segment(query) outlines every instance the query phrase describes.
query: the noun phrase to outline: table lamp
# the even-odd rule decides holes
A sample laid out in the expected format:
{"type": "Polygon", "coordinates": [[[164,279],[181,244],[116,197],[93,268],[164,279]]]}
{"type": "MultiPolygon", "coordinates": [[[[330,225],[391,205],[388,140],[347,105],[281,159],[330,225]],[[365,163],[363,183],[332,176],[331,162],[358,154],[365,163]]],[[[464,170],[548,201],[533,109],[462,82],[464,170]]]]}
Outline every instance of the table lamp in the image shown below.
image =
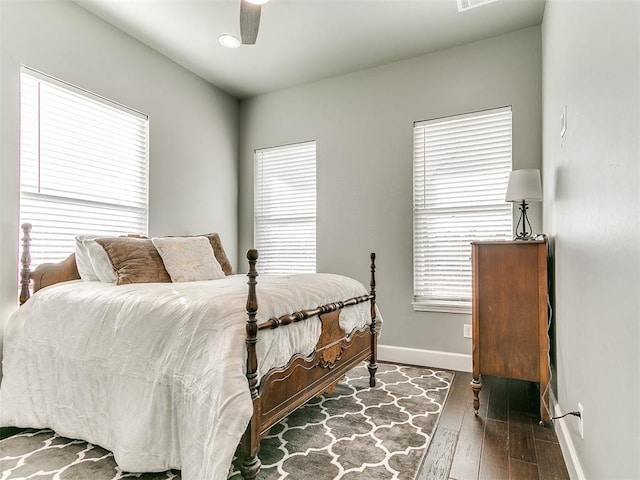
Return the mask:
{"type": "Polygon", "coordinates": [[[520,217],[516,226],[516,240],[532,240],[532,228],[527,216],[528,202],[542,202],[542,193],[540,171],[537,169],[522,169],[512,171],[509,176],[508,185],[506,193],[505,202],[519,202],[520,217]],[[518,232],[521,223],[522,225],[522,231],[518,232]]]}

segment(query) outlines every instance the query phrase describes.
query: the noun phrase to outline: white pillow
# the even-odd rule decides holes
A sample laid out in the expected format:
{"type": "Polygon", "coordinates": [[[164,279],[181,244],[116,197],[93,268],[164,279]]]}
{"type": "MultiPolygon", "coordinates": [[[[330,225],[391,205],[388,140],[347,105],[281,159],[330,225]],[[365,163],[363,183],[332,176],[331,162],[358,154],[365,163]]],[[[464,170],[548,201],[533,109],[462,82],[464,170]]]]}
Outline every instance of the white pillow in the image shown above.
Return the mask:
{"type": "Polygon", "coordinates": [[[116,274],[104,248],[96,242],[96,238],[102,238],[98,235],[78,235],[76,238],[76,261],[81,278],[85,281],[99,281],[107,283],[115,283],[117,279],[116,274]]]}
{"type": "Polygon", "coordinates": [[[156,248],[173,283],[174,282],[185,282],[225,278],[225,274],[215,256],[209,239],[202,236],[194,237],[172,237],[152,238],[152,243],[156,248]]]}
{"type": "Polygon", "coordinates": [[[91,263],[88,248],[84,246],[84,239],[85,235],[77,235],[75,238],[75,245],[76,263],[79,275],[83,281],[99,281],[91,263]]]}

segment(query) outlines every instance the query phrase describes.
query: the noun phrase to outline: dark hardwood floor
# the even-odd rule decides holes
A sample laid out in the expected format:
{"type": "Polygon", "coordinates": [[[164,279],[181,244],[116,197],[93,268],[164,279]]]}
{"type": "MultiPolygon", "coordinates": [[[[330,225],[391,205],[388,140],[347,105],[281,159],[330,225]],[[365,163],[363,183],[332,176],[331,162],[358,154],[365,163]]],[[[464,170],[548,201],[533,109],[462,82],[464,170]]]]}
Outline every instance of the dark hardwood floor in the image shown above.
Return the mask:
{"type": "Polygon", "coordinates": [[[569,480],[569,476],[554,429],[539,425],[539,394],[537,385],[533,383],[496,377],[482,377],[481,404],[478,416],[474,415],[472,406],[471,373],[457,372],[437,428],[424,461],[418,480],[569,480]]]}

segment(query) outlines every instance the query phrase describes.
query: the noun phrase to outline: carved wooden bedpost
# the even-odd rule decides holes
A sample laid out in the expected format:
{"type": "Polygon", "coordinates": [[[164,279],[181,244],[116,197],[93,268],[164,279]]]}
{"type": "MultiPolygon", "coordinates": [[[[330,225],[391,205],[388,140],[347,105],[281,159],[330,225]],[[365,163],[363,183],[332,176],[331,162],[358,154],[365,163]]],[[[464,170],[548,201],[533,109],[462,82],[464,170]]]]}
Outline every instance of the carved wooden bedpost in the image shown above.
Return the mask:
{"type": "Polygon", "coordinates": [[[370,387],[374,387],[376,383],[375,375],[377,371],[377,333],[376,302],[376,295],[375,264],[376,254],[372,252],[370,255],[371,263],[370,293],[371,297],[370,303],[371,309],[371,323],[370,327],[371,333],[371,356],[368,367],[370,375],[370,387]]]}
{"type": "Polygon", "coordinates": [[[31,275],[30,266],[31,262],[30,245],[31,239],[30,234],[33,226],[29,223],[25,223],[21,226],[23,231],[22,246],[20,278],[20,292],[19,299],[20,305],[24,304],[30,297],[30,273],[31,275]]]}
{"type": "Polygon", "coordinates": [[[259,448],[259,438],[258,425],[256,421],[256,409],[259,409],[257,373],[257,357],[256,348],[258,328],[256,318],[258,307],[256,292],[257,278],[258,274],[255,267],[258,256],[257,250],[251,248],[247,253],[247,258],[249,262],[248,283],[249,287],[246,308],[248,316],[246,327],[246,335],[247,357],[246,374],[254,408],[254,413],[241,442],[242,463],[240,467],[243,480],[256,479],[261,463],[257,455],[259,448]]]}
{"type": "Polygon", "coordinates": [[[247,253],[247,258],[249,261],[249,271],[247,275],[249,279],[248,283],[249,287],[246,308],[248,316],[246,327],[247,336],[246,341],[248,355],[247,358],[247,368],[246,373],[252,398],[257,397],[257,356],[256,352],[257,332],[258,331],[256,317],[258,306],[256,292],[257,279],[258,274],[255,267],[258,256],[258,252],[254,249],[250,249],[247,253]]]}

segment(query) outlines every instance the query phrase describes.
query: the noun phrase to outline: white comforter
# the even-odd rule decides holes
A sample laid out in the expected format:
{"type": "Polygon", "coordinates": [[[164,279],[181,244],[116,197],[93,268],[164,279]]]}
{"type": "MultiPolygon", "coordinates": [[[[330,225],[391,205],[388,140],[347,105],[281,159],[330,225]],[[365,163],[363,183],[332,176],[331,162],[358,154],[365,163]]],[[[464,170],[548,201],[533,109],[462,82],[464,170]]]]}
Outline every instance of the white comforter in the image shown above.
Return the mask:
{"type": "MultiPolygon", "coordinates": [[[[111,450],[122,470],[137,472],[163,471],[172,468],[181,469],[184,480],[225,479],[235,450],[252,414],[252,405],[245,375],[246,276],[238,275],[214,281],[164,284],[141,284],[117,286],[98,282],[67,282],[40,290],[11,317],[4,341],[3,378],[0,388],[0,425],[39,428],[48,427],[65,436],[83,439],[111,450]]],[[[357,281],[336,275],[320,274],[288,277],[258,277],[258,321],[365,294],[367,290],[357,281]]],[[[318,318],[286,327],[260,332],[257,346],[260,377],[272,367],[285,365],[293,353],[312,353],[320,332],[318,318]]],[[[346,331],[370,323],[369,304],[365,303],[345,310],[341,315],[341,322],[346,331]]]]}

